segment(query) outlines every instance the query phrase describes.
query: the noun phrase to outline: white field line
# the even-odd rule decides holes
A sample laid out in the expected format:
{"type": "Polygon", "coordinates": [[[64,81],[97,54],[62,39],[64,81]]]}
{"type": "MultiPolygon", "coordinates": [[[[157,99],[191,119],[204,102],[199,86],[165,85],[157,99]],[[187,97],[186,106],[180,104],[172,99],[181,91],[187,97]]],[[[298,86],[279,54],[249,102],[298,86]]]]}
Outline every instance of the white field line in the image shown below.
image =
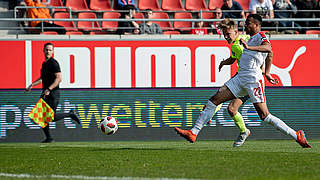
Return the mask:
{"type": "Polygon", "coordinates": [[[34,178],[41,179],[53,178],[60,179],[77,179],[92,180],[90,179],[97,180],[190,180],[192,179],[178,178],[156,178],[138,177],[116,177],[98,176],[91,176],[73,175],[40,175],[22,174],[18,174],[4,173],[0,173],[0,177],[4,177],[21,178],[25,179],[28,178],[36,179],[34,178]]]}

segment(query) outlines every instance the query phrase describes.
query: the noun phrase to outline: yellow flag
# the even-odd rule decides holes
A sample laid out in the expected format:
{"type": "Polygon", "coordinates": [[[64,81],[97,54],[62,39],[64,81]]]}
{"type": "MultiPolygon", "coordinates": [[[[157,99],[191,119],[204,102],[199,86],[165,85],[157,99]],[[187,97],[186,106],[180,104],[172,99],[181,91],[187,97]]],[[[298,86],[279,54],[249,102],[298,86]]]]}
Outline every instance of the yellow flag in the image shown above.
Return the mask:
{"type": "Polygon", "coordinates": [[[29,114],[28,116],[36,123],[40,125],[42,128],[46,127],[48,123],[53,121],[54,117],[54,112],[52,108],[41,98],[40,98],[38,102],[36,104],[32,110],[29,114]]]}

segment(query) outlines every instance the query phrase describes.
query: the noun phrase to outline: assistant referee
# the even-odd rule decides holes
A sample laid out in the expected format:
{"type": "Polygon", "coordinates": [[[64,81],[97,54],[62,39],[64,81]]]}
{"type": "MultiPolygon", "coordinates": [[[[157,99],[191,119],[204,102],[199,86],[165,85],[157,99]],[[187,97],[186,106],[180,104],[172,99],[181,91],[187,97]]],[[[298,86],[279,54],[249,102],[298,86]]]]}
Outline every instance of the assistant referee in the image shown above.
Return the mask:
{"type": "MultiPolygon", "coordinates": [[[[80,124],[80,120],[73,110],[72,110],[68,113],[56,113],[56,109],[59,103],[60,96],[60,92],[59,85],[62,80],[62,76],[60,68],[58,61],[53,58],[54,46],[52,43],[46,43],[43,50],[44,52],[45,60],[42,64],[41,73],[41,77],[36,80],[30,85],[26,88],[26,91],[31,91],[32,87],[37,85],[41,83],[42,81],[42,91],[41,98],[43,98],[46,102],[54,111],[55,112],[53,121],[55,122],[64,118],[69,117],[71,118],[79,124],[80,124]]],[[[42,129],[46,137],[47,138],[41,142],[43,143],[49,143],[54,142],[54,141],[49,131],[49,125],[48,125],[42,129]]]]}

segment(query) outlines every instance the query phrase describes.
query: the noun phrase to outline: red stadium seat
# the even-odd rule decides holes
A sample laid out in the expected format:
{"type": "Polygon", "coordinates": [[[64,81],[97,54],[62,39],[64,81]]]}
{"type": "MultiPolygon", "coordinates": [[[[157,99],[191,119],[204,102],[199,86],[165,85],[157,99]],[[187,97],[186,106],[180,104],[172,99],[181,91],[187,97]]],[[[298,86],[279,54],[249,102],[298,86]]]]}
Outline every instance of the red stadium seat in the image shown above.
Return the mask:
{"type": "Polygon", "coordinates": [[[166,34],[169,35],[167,34],[172,35],[178,35],[181,33],[178,31],[164,31],[163,34],[166,34]]]}
{"type": "Polygon", "coordinates": [[[139,0],[139,9],[144,10],[148,9],[157,10],[161,10],[160,7],[158,0],[139,0]]]}
{"type": "Polygon", "coordinates": [[[94,10],[98,10],[105,11],[113,10],[112,6],[111,8],[111,4],[110,0],[90,0],[90,9],[94,10]]]}
{"type": "MultiPolygon", "coordinates": [[[[202,19],[214,19],[214,16],[212,12],[203,12],[200,14],[199,12],[199,17],[202,17],[202,19]]],[[[207,24],[210,24],[210,22],[204,22],[204,25],[205,27],[209,25],[207,24]]]]}
{"type": "MultiPolygon", "coordinates": [[[[118,21],[103,21],[101,26],[103,29],[107,29],[109,31],[116,31],[118,27],[118,21]]],[[[119,19],[120,17],[120,13],[116,12],[104,12],[103,15],[103,19],[119,19]]]]}
{"type": "Polygon", "coordinates": [[[50,35],[58,35],[58,33],[54,31],[44,31],[46,32],[42,32],[39,34],[50,35]]]}
{"type": "MultiPolygon", "coordinates": [[[[54,21],[55,24],[65,27],[66,30],[69,31],[76,31],[77,29],[73,21],[54,21]]],[[[65,12],[56,12],[55,14],[54,12],[53,18],[56,19],[67,19],[72,18],[69,13],[65,12]]]]}
{"type": "MultiPolygon", "coordinates": [[[[190,31],[192,26],[192,22],[190,21],[175,21],[173,26],[174,26],[175,29],[182,31],[190,31]]],[[[179,13],[175,13],[174,16],[175,19],[192,19],[192,14],[187,12],[177,12],[179,13]]]]}
{"type": "Polygon", "coordinates": [[[250,0],[236,0],[241,6],[242,7],[244,11],[249,10],[249,6],[250,0]]]}
{"type": "MultiPolygon", "coordinates": [[[[101,28],[98,22],[96,21],[79,21],[78,24],[78,29],[85,31],[95,31],[99,30],[100,32],[101,28]]],[[[93,20],[97,18],[95,13],[91,12],[83,12],[78,14],[78,19],[93,19],[93,20]]]]}
{"type": "Polygon", "coordinates": [[[224,1],[222,0],[210,0],[209,3],[209,8],[210,10],[214,10],[216,8],[221,8],[224,3],[224,1]]]}
{"type": "Polygon", "coordinates": [[[185,9],[190,10],[198,11],[201,10],[208,10],[208,8],[207,8],[205,0],[186,0],[185,3],[185,9]]]}
{"type": "MultiPolygon", "coordinates": [[[[55,7],[64,7],[62,1],[60,0],[51,0],[49,5],[55,7]]],[[[58,8],[60,9],[54,8],[53,10],[54,12],[61,11],[65,11],[63,12],[67,11],[67,8],[64,9],[60,8],[62,9],[58,8]]]]}
{"type": "Polygon", "coordinates": [[[83,32],[77,31],[69,31],[71,32],[66,32],[66,35],[83,35],[83,32]]]}
{"type": "MultiPolygon", "coordinates": [[[[144,19],[144,17],[143,13],[134,13],[136,14],[132,17],[135,19],[144,19]]],[[[143,22],[141,21],[135,21],[139,24],[143,22]]]]}
{"type": "Polygon", "coordinates": [[[63,6],[63,4],[61,0],[51,0],[50,2],[50,6],[57,6],[58,7],[63,6]]]}
{"type": "MultiPolygon", "coordinates": [[[[173,28],[170,22],[168,21],[153,21],[153,23],[155,23],[159,24],[162,30],[172,30],[173,28]]],[[[169,17],[167,13],[163,12],[154,12],[152,16],[152,19],[169,19],[169,17]]]]}
{"type": "Polygon", "coordinates": [[[104,35],[109,34],[107,32],[99,31],[92,31],[88,34],[93,35],[104,35]]]}
{"type": "Polygon", "coordinates": [[[320,30],[308,30],[307,29],[306,34],[320,34],[320,30]]]}
{"type": "Polygon", "coordinates": [[[71,8],[71,10],[80,11],[89,11],[86,1],[87,0],[66,0],[66,6],[71,8]]]}
{"type": "Polygon", "coordinates": [[[162,8],[163,10],[174,11],[183,11],[185,10],[182,5],[181,0],[162,0],[162,8]]]}

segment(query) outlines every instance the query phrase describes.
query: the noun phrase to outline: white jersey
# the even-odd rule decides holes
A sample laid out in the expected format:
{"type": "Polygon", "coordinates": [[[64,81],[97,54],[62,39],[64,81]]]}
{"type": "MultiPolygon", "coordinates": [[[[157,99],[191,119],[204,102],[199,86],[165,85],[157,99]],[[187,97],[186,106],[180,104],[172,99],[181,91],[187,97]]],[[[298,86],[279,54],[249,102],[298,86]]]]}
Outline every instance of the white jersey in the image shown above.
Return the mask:
{"type": "MultiPolygon", "coordinates": [[[[268,53],[265,53],[257,51],[253,51],[245,49],[244,48],[240,61],[238,74],[240,79],[246,82],[256,82],[263,78],[262,74],[261,67],[264,63],[268,53]]],[[[251,36],[247,43],[248,46],[258,46],[262,44],[263,42],[267,42],[270,43],[269,41],[263,32],[260,32],[256,34],[252,36],[251,36]]]]}

